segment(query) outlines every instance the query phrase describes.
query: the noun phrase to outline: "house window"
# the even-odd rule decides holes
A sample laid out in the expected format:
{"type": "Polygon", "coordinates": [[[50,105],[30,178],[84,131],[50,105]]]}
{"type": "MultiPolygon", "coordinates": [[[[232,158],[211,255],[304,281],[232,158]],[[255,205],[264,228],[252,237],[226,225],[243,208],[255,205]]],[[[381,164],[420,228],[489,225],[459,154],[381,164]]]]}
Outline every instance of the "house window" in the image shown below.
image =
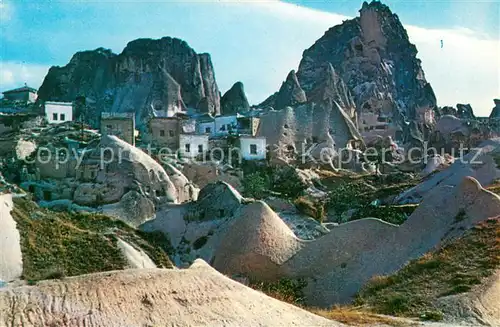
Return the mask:
{"type": "Polygon", "coordinates": [[[160,136],[163,137],[165,136],[165,130],[160,130],[160,136]]]}
{"type": "Polygon", "coordinates": [[[206,127],[205,129],[205,133],[211,133],[211,128],[210,127],[206,127]]]}
{"type": "Polygon", "coordinates": [[[173,130],[169,130],[169,135],[170,137],[174,137],[174,131],[173,130]]]}
{"type": "Polygon", "coordinates": [[[60,114],[60,119],[61,121],[65,121],[65,114],[60,114]]]}
{"type": "Polygon", "coordinates": [[[185,144],[185,152],[188,153],[190,152],[190,144],[185,144]]]}
{"type": "Polygon", "coordinates": [[[199,144],[201,145],[198,145],[198,153],[203,153],[203,145],[199,144]]]}
{"type": "Polygon", "coordinates": [[[53,120],[56,121],[58,120],[58,114],[57,113],[53,113],[53,120]]]}
{"type": "Polygon", "coordinates": [[[250,144],[250,154],[255,155],[257,154],[257,145],[255,144],[250,144]]]}
{"type": "Polygon", "coordinates": [[[112,125],[106,125],[106,129],[108,130],[112,130],[112,125]]]}
{"type": "Polygon", "coordinates": [[[85,174],[84,176],[84,171],[81,171],[80,176],[80,177],[83,181],[85,174]]]}
{"type": "Polygon", "coordinates": [[[220,129],[221,131],[225,131],[226,129],[226,125],[222,125],[220,129]]]}
{"type": "Polygon", "coordinates": [[[95,177],[95,172],[93,171],[91,171],[91,179],[94,179],[95,177]]]}

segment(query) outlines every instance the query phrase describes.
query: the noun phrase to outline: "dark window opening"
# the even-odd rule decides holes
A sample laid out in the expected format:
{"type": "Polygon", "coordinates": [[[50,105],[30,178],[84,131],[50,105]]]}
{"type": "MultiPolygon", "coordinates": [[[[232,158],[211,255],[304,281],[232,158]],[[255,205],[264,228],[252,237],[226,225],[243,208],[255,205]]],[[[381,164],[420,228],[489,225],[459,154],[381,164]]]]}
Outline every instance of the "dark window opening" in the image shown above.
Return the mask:
{"type": "Polygon", "coordinates": [[[165,131],[164,130],[160,130],[160,136],[163,137],[165,136],[165,131]]]}
{"type": "Polygon", "coordinates": [[[185,152],[189,153],[190,151],[190,144],[185,144],[185,152]]]}
{"type": "Polygon", "coordinates": [[[33,185],[29,185],[28,189],[30,193],[35,193],[35,186],[33,185]]]}
{"type": "Polygon", "coordinates": [[[112,130],[112,125],[106,125],[106,129],[111,130],[112,130]]]}
{"type": "Polygon", "coordinates": [[[80,178],[83,179],[84,179],[84,171],[81,171],[80,174],[80,178]]]}
{"type": "Polygon", "coordinates": [[[203,145],[198,145],[198,153],[203,153],[203,145]]]}
{"type": "Polygon", "coordinates": [[[220,129],[221,131],[225,131],[226,129],[226,125],[222,125],[220,129]]]}
{"type": "Polygon", "coordinates": [[[51,201],[52,199],[52,195],[50,191],[45,190],[44,192],[43,190],[43,197],[45,201],[51,201]]]}
{"type": "Polygon", "coordinates": [[[169,130],[169,135],[170,137],[174,137],[174,131],[173,130],[169,130]]]}
{"type": "Polygon", "coordinates": [[[257,154],[257,145],[255,144],[251,144],[250,147],[250,153],[254,155],[257,154]]]}
{"type": "Polygon", "coordinates": [[[312,138],[312,143],[318,143],[318,137],[314,136],[312,138]]]}
{"type": "Polygon", "coordinates": [[[205,129],[205,133],[211,133],[211,128],[210,127],[206,127],[205,129]]]}
{"type": "Polygon", "coordinates": [[[287,129],[290,127],[288,126],[290,125],[286,124],[285,123],[284,128],[288,128],[287,129]]]}
{"type": "Polygon", "coordinates": [[[58,120],[58,116],[57,113],[53,113],[53,120],[56,121],[58,120]]]}
{"type": "Polygon", "coordinates": [[[93,171],[91,171],[90,176],[91,174],[91,179],[94,179],[96,177],[96,173],[93,171]]]}
{"type": "Polygon", "coordinates": [[[224,209],[220,209],[219,212],[219,217],[224,217],[225,213],[224,209]]]}
{"type": "Polygon", "coordinates": [[[65,114],[60,114],[60,119],[61,121],[65,121],[65,114]]]}

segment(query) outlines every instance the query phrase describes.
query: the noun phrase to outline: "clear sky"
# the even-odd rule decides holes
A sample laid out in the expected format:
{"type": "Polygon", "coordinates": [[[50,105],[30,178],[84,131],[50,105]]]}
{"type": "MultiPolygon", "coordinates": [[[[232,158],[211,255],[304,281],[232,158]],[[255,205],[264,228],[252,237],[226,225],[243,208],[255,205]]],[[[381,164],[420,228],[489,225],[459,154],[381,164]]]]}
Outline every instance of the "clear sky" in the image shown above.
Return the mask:
{"type": "MultiPolygon", "coordinates": [[[[65,65],[76,51],[106,47],[119,54],[129,41],[141,37],[157,38],[169,36],[185,39],[198,53],[207,52],[211,54],[219,87],[223,93],[237,80],[243,81],[250,103],[258,103],[277,90],[290,69],[297,69],[303,50],[309,47],[330,27],[358,14],[362,1],[345,0],[267,1],[145,1],[114,0],[96,1],[0,0],[0,90],[16,87],[26,82],[32,86],[39,87],[50,65],[65,65]]],[[[437,0],[384,0],[398,15],[408,31],[411,41],[417,45],[424,70],[436,93],[439,105],[454,105],[458,103],[471,103],[477,115],[488,116],[493,106],[492,99],[500,96],[500,0],[483,1],[437,0]],[[445,43],[441,49],[440,39],[445,43]]]]}

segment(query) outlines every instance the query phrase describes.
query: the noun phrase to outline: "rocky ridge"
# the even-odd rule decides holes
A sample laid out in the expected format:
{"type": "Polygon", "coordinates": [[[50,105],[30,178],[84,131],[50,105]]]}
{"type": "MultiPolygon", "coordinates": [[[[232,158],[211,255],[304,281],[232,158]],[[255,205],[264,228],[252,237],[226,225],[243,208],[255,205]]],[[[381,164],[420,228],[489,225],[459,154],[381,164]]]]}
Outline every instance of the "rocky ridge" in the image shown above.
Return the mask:
{"type": "Polygon", "coordinates": [[[139,39],[129,42],[121,54],[115,54],[110,50],[102,48],[91,51],[84,51],[76,53],[67,65],[51,67],[38,93],[41,101],[70,101],[80,98],[85,105],[84,117],[94,125],[98,125],[96,118],[102,112],[135,112],[139,127],[149,116],[161,116],[173,112],[183,110],[187,107],[196,109],[201,112],[220,113],[220,96],[210,55],[205,53],[197,54],[186,42],[176,38],[165,37],[157,40],[147,39],[139,39]]]}

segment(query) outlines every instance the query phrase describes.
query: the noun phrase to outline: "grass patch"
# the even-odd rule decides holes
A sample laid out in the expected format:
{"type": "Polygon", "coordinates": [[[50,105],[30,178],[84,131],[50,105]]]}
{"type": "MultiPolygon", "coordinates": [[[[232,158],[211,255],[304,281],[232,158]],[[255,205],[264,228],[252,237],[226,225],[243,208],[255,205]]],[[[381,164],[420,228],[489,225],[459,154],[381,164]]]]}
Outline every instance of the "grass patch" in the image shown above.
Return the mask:
{"type": "Polygon", "coordinates": [[[304,280],[300,279],[296,280],[283,278],[276,282],[268,282],[250,281],[249,287],[260,291],[268,295],[281,301],[297,305],[303,305],[304,301],[303,289],[307,284],[304,280]]]}
{"type": "Polygon", "coordinates": [[[17,198],[12,213],[21,236],[21,246],[23,257],[23,278],[32,282],[39,280],[59,278],[97,272],[122,269],[128,264],[117,246],[117,237],[141,247],[159,267],[171,268],[173,266],[164,248],[168,241],[156,234],[140,232],[122,222],[103,215],[78,213],[54,212],[40,208],[34,203],[25,199],[17,198]],[[32,217],[35,212],[37,218],[32,217]]]}
{"type": "Polygon", "coordinates": [[[355,303],[376,313],[408,317],[415,317],[428,320],[442,320],[443,314],[435,304],[435,300],[439,297],[467,292],[471,290],[473,286],[481,283],[484,278],[491,276],[500,265],[500,218],[487,220],[465,233],[461,238],[454,240],[438,250],[427,254],[420,258],[410,262],[398,272],[390,276],[376,276],[358,294],[355,303]]]}
{"type": "Polygon", "coordinates": [[[311,309],[310,311],[313,313],[328,319],[334,320],[352,326],[370,326],[383,324],[389,326],[400,327],[409,326],[408,322],[403,322],[399,320],[364,311],[360,310],[359,308],[349,307],[334,307],[331,309],[311,309]]]}
{"type": "Polygon", "coordinates": [[[402,224],[410,214],[414,211],[417,206],[395,206],[391,205],[383,206],[376,206],[371,204],[376,200],[379,201],[389,199],[412,187],[417,184],[419,180],[410,176],[405,179],[398,176],[392,178],[390,174],[382,177],[371,175],[348,175],[339,177],[329,177],[321,181],[330,191],[327,206],[329,212],[333,212],[337,218],[337,222],[342,222],[342,214],[351,209],[357,210],[349,220],[354,220],[369,217],[375,217],[394,224],[402,224]]]}
{"type": "Polygon", "coordinates": [[[292,304],[325,318],[348,324],[352,326],[360,326],[378,324],[384,324],[389,326],[402,327],[409,325],[405,322],[401,321],[356,308],[348,306],[344,307],[334,307],[331,309],[323,309],[308,307],[304,305],[304,301],[303,288],[308,284],[302,279],[296,280],[283,278],[276,282],[264,282],[250,281],[249,287],[260,291],[278,300],[292,304]]]}
{"type": "Polygon", "coordinates": [[[380,219],[393,224],[399,225],[405,222],[406,220],[413,212],[419,205],[384,205],[378,206],[368,205],[361,208],[354,213],[350,220],[363,219],[361,218],[372,217],[378,218],[380,219]]]}

